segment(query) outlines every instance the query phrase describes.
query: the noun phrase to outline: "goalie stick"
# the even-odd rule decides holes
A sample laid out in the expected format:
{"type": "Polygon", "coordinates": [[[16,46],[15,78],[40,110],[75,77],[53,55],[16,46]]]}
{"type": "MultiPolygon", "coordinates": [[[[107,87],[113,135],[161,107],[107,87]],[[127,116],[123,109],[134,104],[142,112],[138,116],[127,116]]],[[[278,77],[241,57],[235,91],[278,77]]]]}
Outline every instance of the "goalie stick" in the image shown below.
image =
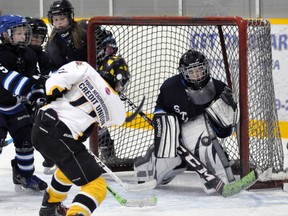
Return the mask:
{"type": "Polygon", "coordinates": [[[185,160],[189,165],[193,167],[200,177],[200,178],[204,179],[206,183],[205,184],[207,188],[213,188],[220,194],[224,197],[232,196],[233,195],[237,194],[253,185],[257,179],[257,174],[254,170],[242,178],[233,182],[228,184],[224,183],[221,179],[209,170],[198,158],[194,156],[192,152],[188,150],[185,146],[180,145],[178,152],[181,157],[185,158],[185,160]]]}
{"type": "MultiPolygon", "coordinates": [[[[185,147],[182,144],[178,150],[179,155],[180,155],[185,158],[185,159],[189,165],[193,167],[194,169],[199,175],[206,183],[205,183],[208,188],[213,188],[220,194],[224,197],[226,197],[234,195],[239,193],[243,190],[247,189],[253,185],[257,180],[258,176],[256,171],[254,170],[251,171],[245,176],[240,179],[228,184],[224,183],[221,179],[209,170],[198,158],[194,156],[194,154],[185,147]]],[[[139,114],[142,117],[153,127],[152,120],[142,111],[140,111],[139,114]]],[[[135,109],[136,105],[130,100],[127,98],[128,105],[135,109]]]]}
{"type": "Polygon", "coordinates": [[[109,186],[107,184],[107,189],[111,194],[118,202],[120,204],[127,207],[140,207],[151,206],[155,206],[157,203],[157,199],[154,195],[154,197],[146,197],[139,199],[125,199],[109,186]]]}

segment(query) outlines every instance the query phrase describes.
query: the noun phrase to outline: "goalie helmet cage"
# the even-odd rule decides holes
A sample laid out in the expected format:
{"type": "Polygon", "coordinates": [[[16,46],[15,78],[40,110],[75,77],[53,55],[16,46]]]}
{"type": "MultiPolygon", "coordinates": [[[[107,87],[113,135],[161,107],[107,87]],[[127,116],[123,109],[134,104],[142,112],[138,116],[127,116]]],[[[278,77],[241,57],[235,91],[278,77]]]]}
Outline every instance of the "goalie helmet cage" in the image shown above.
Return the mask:
{"type": "MultiPolygon", "coordinates": [[[[206,17],[202,18],[184,17],[108,17],[98,16],[90,19],[88,26],[88,62],[97,69],[96,56],[101,48],[101,36],[98,32],[99,26],[111,32],[115,38],[119,49],[118,54],[122,55],[127,61],[131,75],[131,81],[125,94],[134,104],[138,105],[145,94],[146,99],[143,111],[148,117],[153,118],[153,110],[160,87],[164,80],[178,73],[177,69],[181,55],[190,49],[202,52],[209,61],[211,76],[224,82],[234,90],[239,107],[240,116],[237,128],[234,134],[227,138],[219,140],[226,152],[235,171],[240,172],[240,176],[244,176],[253,168],[263,171],[272,169],[272,175],[277,176],[276,180],[271,177],[256,183],[253,188],[281,187],[286,177],[278,173],[283,173],[284,158],[277,113],[274,106],[275,95],[272,74],[272,60],[270,28],[269,21],[262,19],[243,19],[239,17],[206,17]]],[[[149,146],[153,144],[154,130],[142,117],[138,116],[135,120],[120,127],[108,127],[109,133],[96,133],[100,129],[95,127],[95,132],[90,138],[90,148],[97,155],[114,171],[133,170],[133,161],[136,157],[144,156],[149,146]]],[[[133,106],[126,105],[127,111],[131,114],[133,106]]]]}

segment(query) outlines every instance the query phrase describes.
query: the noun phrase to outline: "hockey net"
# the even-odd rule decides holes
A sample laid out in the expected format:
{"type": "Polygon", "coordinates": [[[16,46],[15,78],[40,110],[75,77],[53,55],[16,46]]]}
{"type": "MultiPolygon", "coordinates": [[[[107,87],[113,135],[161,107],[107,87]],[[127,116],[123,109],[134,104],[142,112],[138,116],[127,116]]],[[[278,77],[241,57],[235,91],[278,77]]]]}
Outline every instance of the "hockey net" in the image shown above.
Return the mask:
{"type": "MultiPolygon", "coordinates": [[[[101,45],[95,43],[98,36],[94,26],[101,26],[113,33],[119,48],[118,54],[122,55],[127,61],[132,76],[128,91],[124,94],[137,106],[145,95],[146,100],[142,110],[151,120],[153,116],[153,111],[160,86],[164,80],[178,73],[177,69],[180,57],[189,49],[201,51],[209,60],[210,70],[213,77],[221,80],[228,84],[236,94],[240,110],[240,117],[236,132],[231,136],[225,139],[220,139],[221,144],[227,153],[230,161],[234,168],[242,176],[246,174],[253,168],[263,171],[268,170],[274,174],[283,173],[284,155],[277,115],[274,105],[275,96],[272,75],[272,59],[269,21],[260,19],[243,19],[239,17],[212,17],[200,18],[178,17],[93,17],[88,23],[88,48],[89,62],[92,66],[96,66],[96,53],[101,45]]],[[[133,170],[133,162],[136,157],[144,156],[148,147],[153,144],[154,131],[150,125],[139,115],[135,120],[120,127],[114,127],[108,128],[112,141],[108,137],[105,144],[105,138],[100,140],[96,129],[90,139],[90,147],[113,171],[128,170],[133,170]],[[114,152],[107,157],[107,149],[114,152]]],[[[261,185],[255,187],[278,187],[285,179],[285,175],[278,181],[271,179],[264,180],[266,186],[261,185]]],[[[130,106],[126,104],[128,115],[135,111],[130,106]]]]}

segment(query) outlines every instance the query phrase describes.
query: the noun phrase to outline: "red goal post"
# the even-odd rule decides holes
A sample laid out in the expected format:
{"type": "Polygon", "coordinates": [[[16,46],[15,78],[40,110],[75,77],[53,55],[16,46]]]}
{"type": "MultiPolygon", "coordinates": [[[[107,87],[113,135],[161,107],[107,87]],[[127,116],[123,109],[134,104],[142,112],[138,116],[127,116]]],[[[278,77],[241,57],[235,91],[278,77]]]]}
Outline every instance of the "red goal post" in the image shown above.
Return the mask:
{"type": "MultiPolygon", "coordinates": [[[[139,104],[144,94],[147,97],[143,110],[149,117],[153,117],[153,111],[159,88],[163,81],[177,73],[178,62],[182,54],[189,49],[193,49],[203,52],[208,59],[212,76],[225,82],[231,87],[236,94],[240,112],[240,117],[237,129],[233,135],[225,139],[218,139],[227,153],[235,171],[240,173],[240,177],[247,174],[251,168],[256,168],[262,171],[271,170],[272,175],[277,175],[276,179],[268,178],[253,187],[280,187],[285,180],[283,148],[280,133],[278,118],[274,103],[275,97],[272,73],[272,61],[270,23],[264,19],[243,19],[239,17],[206,17],[202,18],[184,17],[112,17],[98,16],[90,19],[88,26],[88,62],[96,68],[96,54],[101,44],[95,42],[100,37],[95,30],[95,26],[100,26],[112,32],[119,48],[119,52],[127,61],[132,77],[126,96],[136,104],[139,104]]],[[[148,148],[153,142],[153,130],[144,119],[139,116],[135,120],[120,127],[109,128],[109,132],[113,140],[113,157],[103,158],[109,167],[114,170],[132,170],[135,157],[143,156],[148,148]]],[[[90,147],[93,152],[101,157],[101,151],[103,144],[98,144],[98,138],[97,129],[90,138],[90,147]]],[[[127,105],[128,112],[134,111],[127,105]]]]}

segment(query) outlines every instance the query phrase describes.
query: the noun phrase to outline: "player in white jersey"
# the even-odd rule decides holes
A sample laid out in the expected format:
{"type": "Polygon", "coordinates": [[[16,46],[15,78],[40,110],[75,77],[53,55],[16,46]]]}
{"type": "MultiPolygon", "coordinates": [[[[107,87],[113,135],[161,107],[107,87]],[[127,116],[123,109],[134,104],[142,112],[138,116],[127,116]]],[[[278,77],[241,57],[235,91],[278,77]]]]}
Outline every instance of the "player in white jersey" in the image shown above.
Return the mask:
{"type": "Polygon", "coordinates": [[[64,215],[68,216],[77,215],[89,216],[96,209],[105,198],[106,194],[106,182],[101,176],[103,170],[96,162],[92,153],[87,149],[83,143],[90,135],[96,123],[103,127],[123,124],[125,120],[126,114],[125,107],[117,94],[124,90],[129,80],[130,76],[127,65],[124,59],[113,55],[108,61],[111,66],[109,71],[101,71],[101,75],[94,70],[88,63],[84,62],[74,61],[63,66],[46,81],[46,92],[48,104],[41,108],[36,118],[32,133],[32,141],[34,146],[38,150],[46,157],[53,161],[58,167],[52,178],[51,183],[44,196],[40,212],[40,216],[64,215]],[[68,211],[61,203],[67,196],[72,184],[82,187],[80,191],[75,197],[68,211]]]}

